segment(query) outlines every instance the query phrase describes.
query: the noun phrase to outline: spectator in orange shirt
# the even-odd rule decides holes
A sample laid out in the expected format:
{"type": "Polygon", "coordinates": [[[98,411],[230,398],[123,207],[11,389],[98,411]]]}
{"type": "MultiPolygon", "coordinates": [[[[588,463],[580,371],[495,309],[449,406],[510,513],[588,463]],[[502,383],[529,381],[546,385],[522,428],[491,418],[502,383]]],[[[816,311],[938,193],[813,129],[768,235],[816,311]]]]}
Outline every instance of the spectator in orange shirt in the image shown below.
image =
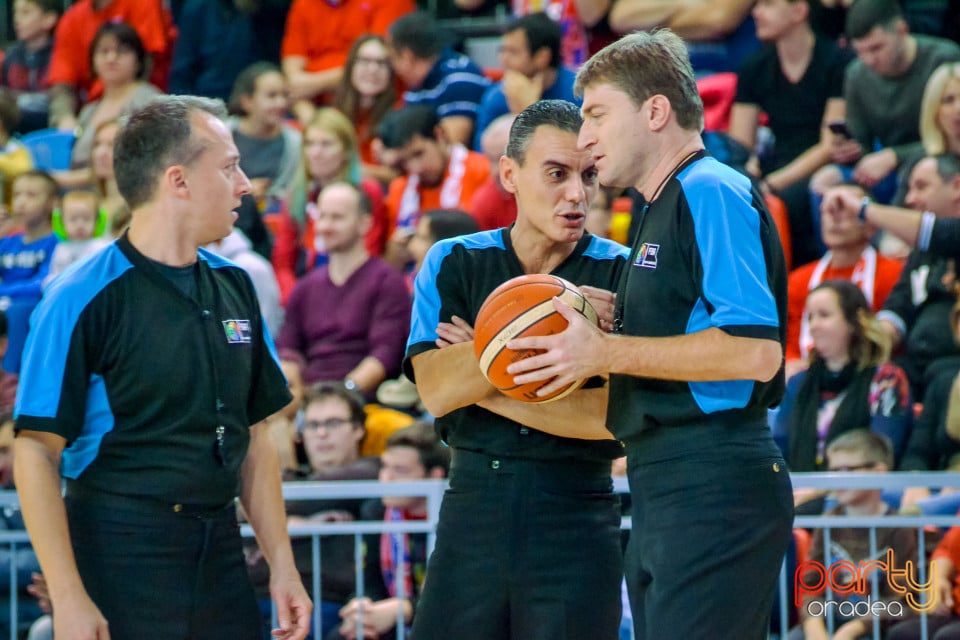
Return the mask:
{"type": "MultiPolygon", "coordinates": [[[[850,280],[860,288],[874,313],[880,310],[900,276],[903,263],[880,254],[869,242],[877,229],[856,219],[838,219],[832,216],[825,216],[821,223],[821,238],[827,250],[823,257],[794,269],[789,275],[788,284],[786,363],[786,378],[805,368],[813,342],[809,332],[805,309],[808,294],[822,282],[834,279],[850,280]]],[[[863,191],[857,187],[845,186],[836,188],[856,190],[862,198],[863,191]]]]}
{"type": "Polygon", "coordinates": [[[341,79],[348,52],[355,39],[369,32],[384,36],[390,24],[403,15],[415,10],[414,0],[341,0],[334,2],[323,0],[294,0],[288,14],[281,52],[282,67],[289,80],[294,112],[302,123],[308,122],[314,109],[313,104],[329,103],[341,79]]]}
{"type": "Polygon", "coordinates": [[[123,21],[134,27],[152,59],[151,82],[161,89],[165,88],[175,31],[171,17],[161,0],[77,0],[62,16],[55,31],[54,44],[49,70],[49,80],[53,93],[50,113],[51,125],[65,129],[72,129],[76,124],[75,116],[79,100],[84,103],[98,96],[103,87],[94,83],[89,53],[94,38],[101,25],[106,22],[123,21]]]}
{"type": "Polygon", "coordinates": [[[378,132],[385,148],[395,155],[397,164],[405,173],[391,182],[386,200],[388,239],[384,258],[398,268],[406,269],[412,261],[406,246],[416,227],[422,211],[436,208],[466,209],[473,195],[486,180],[490,172],[489,162],[484,155],[469,150],[461,144],[448,141],[433,108],[423,105],[411,105],[389,113],[382,121],[378,132]]]}

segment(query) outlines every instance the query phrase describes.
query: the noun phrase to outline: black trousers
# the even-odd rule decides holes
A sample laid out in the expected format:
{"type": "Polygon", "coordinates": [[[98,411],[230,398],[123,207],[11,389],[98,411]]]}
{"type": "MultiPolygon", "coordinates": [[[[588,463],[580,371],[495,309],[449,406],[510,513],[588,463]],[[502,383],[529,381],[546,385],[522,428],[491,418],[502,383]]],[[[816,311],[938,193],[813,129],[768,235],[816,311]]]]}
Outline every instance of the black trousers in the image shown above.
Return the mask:
{"type": "Polygon", "coordinates": [[[70,533],[78,568],[86,590],[107,620],[112,640],[184,640],[189,639],[258,640],[262,638],[260,618],[256,600],[246,572],[235,508],[232,503],[217,509],[199,509],[183,506],[176,510],[173,505],[103,493],[71,492],[69,488],[66,503],[70,533]]]}
{"type": "Polygon", "coordinates": [[[722,424],[690,425],[655,429],[627,445],[628,471],[632,502],[632,529],[626,556],[626,578],[637,640],[659,640],[703,638],[714,640],[758,640],[766,638],[771,610],[782,560],[791,536],[793,513],[792,490],[787,468],[764,423],[742,427],[722,424]]]}
{"type": "Polygon", "coordinates": [[[619,536],[619,499],[612,491],[609,463],[575,462],[542,462],[493,457],[456,449],[454,453],[449,486],[441,507],[436,548],[430,559],[423,591],[414,617],[412,635],[417,640],[616,640],[621,613],[619,589],[622,575],[622,562],[619,536]]]}

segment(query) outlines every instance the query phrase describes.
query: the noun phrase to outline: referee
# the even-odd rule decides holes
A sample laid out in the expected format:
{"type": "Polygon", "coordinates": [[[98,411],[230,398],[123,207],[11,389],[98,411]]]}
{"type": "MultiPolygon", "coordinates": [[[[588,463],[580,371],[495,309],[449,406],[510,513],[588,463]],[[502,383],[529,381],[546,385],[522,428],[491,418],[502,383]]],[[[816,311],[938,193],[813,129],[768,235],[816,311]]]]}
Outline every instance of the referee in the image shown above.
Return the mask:
{"type": "Polygon", "coordinates": [[[15,473],[25,522],[48,585],[53,605],[55,637],[136,640],[183,638],[260,640],[260,617],[243,558],[235,508],[237,494],[272,570],[271,589],[281,625],[274,637],[302,640],[308,631],[311,605],[295,568],[285,524],[277,453],[262,421],[291,400],[249,278],[240,268],[199,248],[230,233],[241,196],[251,190],[218,101],[167,95],[133,113],[116,137],[114,164],[119,191],[133,211],[129,231],[113,244],[61,275],[51,284],[33,316],[26,347],[16,409],[15,473]],[[61,473],[66,482],[66,497],[61,496],[61,473]]]}

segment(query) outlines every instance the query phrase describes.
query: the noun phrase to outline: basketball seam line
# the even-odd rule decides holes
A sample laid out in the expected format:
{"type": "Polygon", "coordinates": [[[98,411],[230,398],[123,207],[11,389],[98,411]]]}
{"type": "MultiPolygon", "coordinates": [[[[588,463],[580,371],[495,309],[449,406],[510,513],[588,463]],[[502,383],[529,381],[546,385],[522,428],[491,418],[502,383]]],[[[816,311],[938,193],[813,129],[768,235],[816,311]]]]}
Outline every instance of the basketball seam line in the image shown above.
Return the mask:
{"type": "MultiPolygon", "coordinates": [[[[553,299],[551,298],[522,313],[499,330],[484,348],[479,359],[480,367],[486,378],[486,372],[491,363],[506,347],[506,343],[511,339],[548,315],[541,313],[546,304],[553,310],[553,299]],[[536,317],[531,320],[532,315],[536,317]]],[[[573,308],[580,312],[584,298],[576,292],[565,288],[557,297],[573,308]]]]}

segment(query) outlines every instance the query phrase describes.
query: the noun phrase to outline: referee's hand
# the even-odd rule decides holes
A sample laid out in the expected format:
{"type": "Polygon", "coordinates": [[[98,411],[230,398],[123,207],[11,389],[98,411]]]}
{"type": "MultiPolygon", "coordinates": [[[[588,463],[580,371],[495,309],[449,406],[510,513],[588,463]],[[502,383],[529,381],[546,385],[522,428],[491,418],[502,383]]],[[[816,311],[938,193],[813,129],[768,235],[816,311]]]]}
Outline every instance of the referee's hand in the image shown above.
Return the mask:
{"type": "Polygon", "coordinates": [[[303,640],[310,631],[311,616],[313,605],[299,577],[295,574],[294,579],[271,581],[271,594],[276,607],[277,617],[279,628],[272,630],[271,635],[279,640],[303,640]]]}
{"type": "Polygon", "coordinates": [[[110,640],[107,621],[85,591],[74,595],[67,595],[53,602],[55,613],[53,617],[54,627],[54,637],[58,640],[110,640]]]}

